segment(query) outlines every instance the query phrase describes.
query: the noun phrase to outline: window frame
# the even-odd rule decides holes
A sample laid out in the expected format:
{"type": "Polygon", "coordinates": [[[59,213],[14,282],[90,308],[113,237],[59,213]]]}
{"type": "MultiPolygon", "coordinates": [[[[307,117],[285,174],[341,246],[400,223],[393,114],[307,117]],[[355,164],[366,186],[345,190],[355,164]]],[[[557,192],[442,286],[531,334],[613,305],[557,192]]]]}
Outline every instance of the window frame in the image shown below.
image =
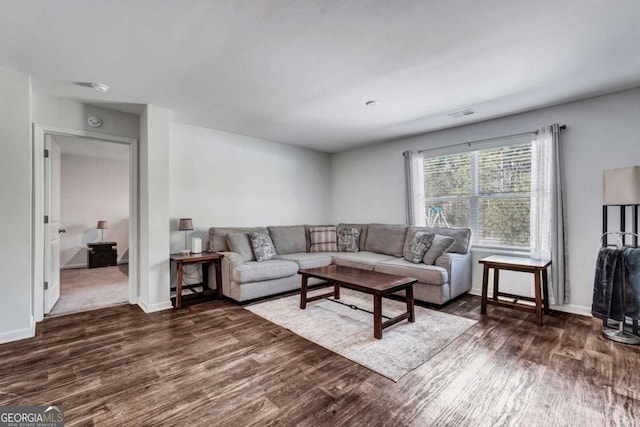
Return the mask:
{"type": "Polygon", "coordinates": [[[479,151],[527,144],[532,145],[534,138],[534,133],[525,133],[506,137],[483,140],[472,143],[459,144],[448,147],[442,147],[422,151],[424,161],[429,158],[466,153],[470,153],[471,161],[471,193],[467,196],[444,196],[430,197],[424,192],[425,211],[429,202],[452,202],[469,201],[469,227],[473,233],[471,248],[497,250],[512,252],[530,252],[530,241],[528,247],[520,246],[481,244],[478,240],[478,233],[480,229],[480,203],[481,199],[502,200],[508,200],[523,199],[531,201],[532,195],[531,191],[524,193],[497,193],[484,195],[479,193],[479,151]],[[475,211],[475,215],[471,214],[475,211]]]}

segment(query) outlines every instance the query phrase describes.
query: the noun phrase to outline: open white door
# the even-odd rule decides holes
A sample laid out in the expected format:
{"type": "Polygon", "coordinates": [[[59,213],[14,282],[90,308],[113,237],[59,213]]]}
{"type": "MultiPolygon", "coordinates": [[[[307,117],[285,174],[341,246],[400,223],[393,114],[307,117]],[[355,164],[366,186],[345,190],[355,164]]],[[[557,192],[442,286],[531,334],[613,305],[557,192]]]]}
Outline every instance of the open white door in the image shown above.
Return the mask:
{"type": "Polygon", "coordinates": [[[50,135],[45,135],[45,149],[48,150],[48,157],[45,158],[45,188],[44,207],[45,213],[48,217],[48,223],[45,224],[45,237],[44,278],[45,282],[44,299],[44,314],[49,313],[59,298],[60,294],[60,174],[60,149],[58,145],[52,141],[50,135]]]}

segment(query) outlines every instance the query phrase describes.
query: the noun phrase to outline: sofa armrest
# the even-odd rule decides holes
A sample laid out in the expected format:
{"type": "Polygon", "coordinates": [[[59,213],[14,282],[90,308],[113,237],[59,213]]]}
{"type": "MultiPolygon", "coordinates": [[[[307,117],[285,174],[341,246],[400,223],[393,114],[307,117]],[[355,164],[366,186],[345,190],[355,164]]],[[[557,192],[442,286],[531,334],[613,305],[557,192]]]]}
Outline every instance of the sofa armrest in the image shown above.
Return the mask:
{"type": "MultiPolygon", "coordinates": [[[[228,296],[230,291],[231,274],[234,268],[236,268],[244,263],[241,255],[235,252],[218,252],[225,256],[222,258],[221,267],[222,289],[223,295],[228,296]]],[[[209,288],[213,289],[217,287],[215,271],[213,264],[209,268],[208,282],[209,288]]]]}
{"type": "Polygon", "coordinates": [[[443,268],[447,270],[449,276],[450,298],[453,298],[471,290],[472,284],[472,259],[471,252],[465,253],[467,254],[446,253],[436,259],[435,265],[443,268]]]}

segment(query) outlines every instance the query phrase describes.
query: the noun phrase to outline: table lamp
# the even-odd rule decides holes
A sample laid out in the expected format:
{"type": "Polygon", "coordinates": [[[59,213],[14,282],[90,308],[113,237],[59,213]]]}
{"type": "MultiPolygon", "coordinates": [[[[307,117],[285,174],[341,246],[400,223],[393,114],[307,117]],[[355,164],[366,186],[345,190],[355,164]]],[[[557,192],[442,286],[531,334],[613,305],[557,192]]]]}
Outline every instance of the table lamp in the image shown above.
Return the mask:
{"type": "Polygon", "coordinates": [[[101,230],[101,238],[100,242],[103,243],[104,243],[104,230],[107,229],[108,229],[108,222],[105,220],[99,220],[97,223],[97,229],[101,230]]]}
{"type": "Polygon", "coordinates": [[[192,218],[180,218],[179,221],[179,225],[178,229],[185,232],[185,241],[184,250],[181,251],[181,254],[188,254],[191,252],[188,250],[187,243],[187,231],[192,230],[193,230],[192,218]]]}

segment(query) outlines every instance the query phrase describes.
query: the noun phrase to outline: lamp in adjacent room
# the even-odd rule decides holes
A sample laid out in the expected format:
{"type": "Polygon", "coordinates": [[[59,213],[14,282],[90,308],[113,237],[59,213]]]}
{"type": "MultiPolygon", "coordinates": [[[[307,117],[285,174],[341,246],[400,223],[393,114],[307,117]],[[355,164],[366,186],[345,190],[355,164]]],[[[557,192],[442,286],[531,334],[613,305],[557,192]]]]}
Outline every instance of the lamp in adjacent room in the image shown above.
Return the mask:
{"type": "Polygon", "coordinates": [[[108,222],[105,220],[99,220],[97,223],[97,229],[100,230],[101,230],[101,238],[100,242],[103,243],[104,243],[104,230],[107,229],[108,229],[108,222]]]}
{"type": "Polygon", "coordinates": [[[188,254],[191,252],[188,250],[187,243],[187,233],[189,230],[193,230],[193,226],[192,219],[190,218],[181,218],[180,217],[179,222],[178,230],[186,232],[185,233],[185,241],[184,250],[181,251],[182,254],[188,254]]]}

